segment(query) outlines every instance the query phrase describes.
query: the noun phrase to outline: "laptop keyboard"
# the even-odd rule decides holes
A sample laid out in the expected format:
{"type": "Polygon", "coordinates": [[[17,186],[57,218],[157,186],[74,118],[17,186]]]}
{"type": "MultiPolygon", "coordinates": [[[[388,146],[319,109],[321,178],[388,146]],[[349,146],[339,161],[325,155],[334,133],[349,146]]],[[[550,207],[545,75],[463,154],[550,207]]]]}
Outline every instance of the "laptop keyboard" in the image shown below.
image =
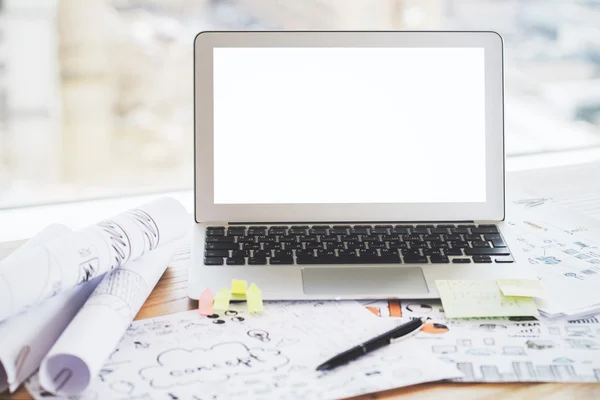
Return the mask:
{"type": "Polygon", "coordinates": [[[211,226],[206,229],[205,254],[204,265],[281,265],[342,264],[421,264],[510,263],[514,261],[496,225],[446,225],[303,225],[243,226],[239,225],[225,226],[211,226]]]}

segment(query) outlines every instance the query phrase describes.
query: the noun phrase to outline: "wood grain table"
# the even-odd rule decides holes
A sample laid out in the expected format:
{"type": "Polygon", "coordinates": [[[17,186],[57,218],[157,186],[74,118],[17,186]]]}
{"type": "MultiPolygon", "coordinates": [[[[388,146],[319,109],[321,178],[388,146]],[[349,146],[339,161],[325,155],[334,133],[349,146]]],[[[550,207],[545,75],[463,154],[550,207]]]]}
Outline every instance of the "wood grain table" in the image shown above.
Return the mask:
{"type": "MultiPolygon", "coordinates": [[[[522,383],[488,384],[431,383],[355,397],[354,399],[395,399],[446,400],[450,399],[471,400],[490,400],[541,399],[548,400],[579,399],[583,400],[600,399],[600,384],[592,383],[550,383],[530,384],[522,383]]],[[[187,279],[187,269],[184,262],[182,266],[169,267],[135,319],[143,319],[197,308],[197,302],[189,300],[186,295],[187,279]]],[[[32,399],[22,386],[14,395],[0,395],[1,399],[19,400],[32,399]]]]}

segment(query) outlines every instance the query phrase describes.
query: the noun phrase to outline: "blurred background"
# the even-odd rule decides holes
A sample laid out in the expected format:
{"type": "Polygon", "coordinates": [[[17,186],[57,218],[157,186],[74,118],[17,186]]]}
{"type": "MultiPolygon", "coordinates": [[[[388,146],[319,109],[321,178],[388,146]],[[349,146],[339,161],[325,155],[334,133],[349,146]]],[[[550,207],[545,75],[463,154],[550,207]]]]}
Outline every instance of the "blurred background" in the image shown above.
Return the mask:
{"type": "Polygon", "coordinates": [[[0,208],[193,188],[193,90],[192,86],[193,38],[201,30],[281,29],[312,30],[495,30],[503,35],[505,46],[506,100],[505,98],[507,157],[600,147],[600,0],[50,0],[0,0],[0,208]]]}

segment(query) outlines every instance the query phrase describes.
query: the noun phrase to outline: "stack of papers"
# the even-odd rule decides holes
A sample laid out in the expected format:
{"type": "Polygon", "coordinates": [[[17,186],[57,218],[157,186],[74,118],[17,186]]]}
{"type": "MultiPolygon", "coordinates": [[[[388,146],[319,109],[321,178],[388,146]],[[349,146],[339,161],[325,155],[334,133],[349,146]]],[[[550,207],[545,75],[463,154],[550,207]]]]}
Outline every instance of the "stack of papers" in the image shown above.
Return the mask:
{"type": "Polygon", "coordinates": [[[546,290],[547,298],[535,299],[540,311],[547,318],[573,318],[600,313],[600,237],[600,221],[564,207],[549,199],[521,193],[510,199],[507,205],[507,214],[508,218],[503,227],[503,232],[511,250],[518,260],[523,260],[531,267],[546,290]]]}

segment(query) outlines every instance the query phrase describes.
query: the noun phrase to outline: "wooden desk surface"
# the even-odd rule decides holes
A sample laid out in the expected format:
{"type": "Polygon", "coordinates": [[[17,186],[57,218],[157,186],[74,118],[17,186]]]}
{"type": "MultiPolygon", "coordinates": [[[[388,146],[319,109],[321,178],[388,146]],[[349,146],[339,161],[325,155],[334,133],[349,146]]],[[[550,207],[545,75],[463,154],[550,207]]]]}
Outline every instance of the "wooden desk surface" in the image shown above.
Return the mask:
{"type": "MultiPolygon", "coordinates": [[[[594,383],[545,383],[535,384],[517,383],[493,384],[430,383],[368,395],[360,396],[353,399],[417,399],[424,400],[455,399],[467,400],[542,399],[546,400],[573,399],[600,399],[600,384],[594,383]]],[[[197,308],[197,302],[189,300],[186,295],[187,279],[187,269],[184,265],[179,267],[170,267],[163,276],[135,319],[143,319],[197,308]]],[[[22,386],[13,396],[0,395],[0,399],[21,400],[32,399],[22,386]]]]}

